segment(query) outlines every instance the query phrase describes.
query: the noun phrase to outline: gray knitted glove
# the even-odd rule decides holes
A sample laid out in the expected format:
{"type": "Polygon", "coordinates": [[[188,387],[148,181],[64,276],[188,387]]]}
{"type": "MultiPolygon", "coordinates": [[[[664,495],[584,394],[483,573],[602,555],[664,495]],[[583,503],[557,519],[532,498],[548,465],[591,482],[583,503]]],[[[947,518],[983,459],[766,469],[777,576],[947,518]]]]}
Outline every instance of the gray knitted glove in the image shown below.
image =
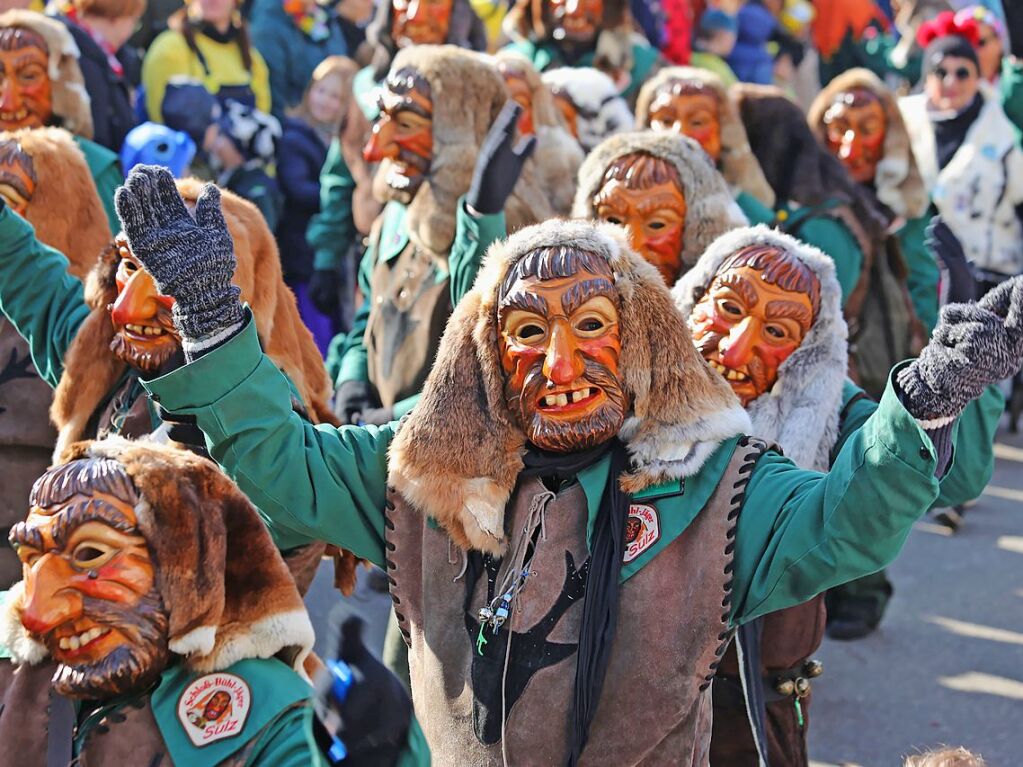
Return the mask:
{"type": "Polygon", "coordinates": [[[173,176],[163,167],[140,165],[134,168],[123,186],[116,191],[115,204],[118,216],[132,252],[153,277],[161,293],[174,298],[173,316],[184,342],[199,347],[205,342],[241,325],[244,315],[239,298],[240,290],[231,284],[236,264],[232,240],[221,211],[220,191],[215,185],[207,183],[196,202],[194,220],[177,190],[173,176]]]}
{"type": "Polygon", "coordinates": [[[979,397],[986,386],[1013,376],[1023,364],[1023,277],[1017,277],[1003,283],[988,293],[977,303],[950,304],[943,308],[931,340],[916,360],[899,372],[897,379],[902,401],[913,416],[924,423],[925,428],[936,428],[958,416],[970,401],[979,397]]]}

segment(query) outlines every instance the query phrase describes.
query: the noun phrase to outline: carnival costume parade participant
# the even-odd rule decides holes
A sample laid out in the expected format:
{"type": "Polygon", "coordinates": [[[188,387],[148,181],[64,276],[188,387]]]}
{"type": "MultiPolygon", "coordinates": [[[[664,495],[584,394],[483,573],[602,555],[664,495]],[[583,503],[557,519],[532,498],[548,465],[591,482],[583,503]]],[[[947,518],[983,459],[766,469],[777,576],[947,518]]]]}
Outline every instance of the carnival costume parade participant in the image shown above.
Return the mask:
{"type": "Polygon", "coordinates": [[[487,51],[487,41],[485,28],[468,0],[381,0],[376,6],[375,16],[366,29],[367,48],[371,51],[371,62],[356,75],[352,90],[360,106],[369,120],[376,120],[380,110],[379,99],[384,83],[398,50],[419,45],[437,45],[446,44],[479,52],[487,51]]]}
{"type": "MultiPolygon", "coordinates": [[[[112,236],[85,158],[68,131],[56,128],[38,128],[0,134],[0,197],[35,227],[39,240],[67,255],[66,269],[77,280],[85,277],[112,236]]],[[[0,486],[0,528],[7,530],[23,517],[32,483],[51,463],[56,432],[50,422],[49,411],[54,397],[53,389],[38,376],[28,346],[14,325],[0,314],[0,470],[4,479],[0,486]]],[[[19,579],[21,567],[12,550],[4,546],[0,547],[0,590],[19,579]]],[[[0,307],[7,308],[0,298],[0,307]]]]}
{"type": "Polygon", "coordinates": [[[809,599],[819,591],[882,566],[897,554],[913,523],[931,504],[952,458],[950,438],[959,414],[989,384],[1015,371],[1023,359],[1023,280],[1006,284],[979,304],[946,310],[945,323],[921,358],[897,372],[876,413],[846,442],[827,475],[804,470],[744,434],[751,424],[726,382],[701,360],[656,270],[631,251],[617,226],[556,220],[520,231],[492,249],[476,283],[452,315],[422,399],[400,427],[316,429],[291,414],[288,381],[263,356],[246,310],[229,284],[234,262],[230,235],[213,214],[192,221],[165,170],[136,169],[116,200],[131,247],[175,303],[192,363],[145,385],[176,416],[194,416],[216,457],[272,522],[280,546],[324,536],[388,568],[398,618],[408,644],[416,713],[437,763],[705,763],[710,732],[710,682],[735,625],[809,599]]]}
{"type": "Polygon", "coordinates": [[[105,767],[170,764],[198,767],[225,765],[303,766],[320,764],[312,730],[312,691],[301,666],[313,643],[313,629],[293,580],[257,513],[240,491],[208,460],[173,448],[118,440],[76,443],[33,487],[28,516],[13,528],[10,538],[23,564],[23,579],[7,593],[0,617],[0,643],[11,661],[0,664],[0,739],[4,744],[0,764],[9,767],[78,764],[105,767]]]}
{"type": "Polygon", "coordinates": [[[644,38],[633,31],[628,3],[623,0],[516,0],[503,22],[504,31],[513,41],[507,48],[526,56],[540,72],[559,67],[593,67],[607,74],[615,83],[616,90],[632,102],[640,87],[658,64],[660,54],[644,38]]]}
{"type": "Polygon", "coordinates": [[[363,154],[368,161],[380,163],[374,178],[375,195],[388,203],[375,223],[358,275],[363,302],[341,347],[328,362],[337,383],[336,413],[343,422],[383,423],[401,416],[415,404],[436,352],[445,322],[456,304],[473,283],[485,247],[509,230],[554,216],[546,193],[525,163],[535,137],[515,138],[519,109],[509,101],[504,83],[496,68],[477,55],[450,47],[419,46],[399,52],[387,81],[380,114],[363,154]]]}
{"type": "Polygon", "coordinates": [[[494,57],[497,68],[504,80],[510,97],[522,108],[517,127],[519,136],[536,135],[536,144],[531,156],[527,161],[537,179],[537,183],[545,190],[555,214],[565,216],[570,212],[575,192],[575,179],[585,154],[566,124],[552,94],[530,62],[521,55],[511,51],[500,51],[494,57]]]}
{"type": "Polygon", "coordinates": [[[924,92],[901,99],[899,103],[923,180],[942,219],[962,244],[967,258],[974,267],[988,273],[982,280],[994,283],[1023,271],[1023,229],[1018,206],[1023,205],[1023,152],[1017,142],[1017,133],[989,84],[981,82],[976,48],[979,33],[976,21],[971,18],[958,25],[950,12],[919,28],[918,40],[926,47],[924,55],[924,92]]]}
{"type": "Polygon", "coordinates": [[[631,247],[658,269],[666,285],[671,287],[719,235],[746,222],[723,181],[696,143],[684,137],[647,131],[622,134],[607,139],[588,155],[580,170],[578,189],[573,214],[575,218],[594,219],[620,225],[628,231],[631,247]]]}
{"type": "Polygon", "coordinates": [[[878,202],[890,212],[890,232],[894,235],[909,272],[907,284],[917,315],[929,333],[937,321],[939,269],[934,257],[924,245],[930,200],[922,180],[895,95],[868,69],[852,69],[833,79],[818,96],[808,112],[808,123],[822,144],[844,164],[851,178],[874,194],[878,202]]]}
{"type": "Polygon", "coordinates": [[[609,76],[593,67],[561,67],[543,72],[542,81],[550,90],[564,122],[586,154],[603,140],[612,135],[630,130],[634,119],[630,108],[609,76]]]}
{"type": "Polygon", "coordinates": [[[643,84],[636,105],[636,128],[670,131],[691,137],[707,152],[726,180],[739,205],[748,218],[761,219],[774,207],[775,195],[750,147],[745,129],[721,79],[711,72],[693,67],[673,67],[663,69],[643,84]]]}
{"type": "MultiPolygon", "coordinates": [[[[753,432],[778,444],[789,459],[802,468],[828,471],[844,446],[879,408],[844,375],[848,365],[847,334],[833,262],[819,250],[762,226],[732,231],[711,245],[693,268],[677,284],[672,292],[682,315],[687,318],[698,352],[727,380],[751,417],[753,432]]],[[[756,763],[759,747],[770,765],[806,765],[811,679],[820,673],[821,665],[811,659],[823,638],[825,623],[823,594],[806,603],[761,617],[739,629],[740,656],[732,646],[725,654],[714,682],[714,735],[711,746],[711,763],[718,767],[756,763]],[[756,738],[749,722],[759,722],[756,738]]],[[[994,386],[967,407],[957,424],[955,462],[939,483],[939,504],[955,504],[979,494],[993,471],[992,442],[1004,402],[994,386]]]]}
{"type": "Polygon", "coordinates": [[[79,51],[66,27],[59,21],[30,11],[10,10],[0,14],[0,56],[5,74],[0,102],[0,130],[10,131],[47,126],[60,126],[72,133],[88,164],[112,231],[119,227],[112,202],[114,193],[123,180],[116,154],[92,141],[93,125],[89,99],[78,62],[79,51]]]}
{"type": "MultiPolygon", "coordinates": [[[[899,362],[915,355],[923,345],[927,333],[915,314],[906,284],[907,271],[889,233],[892,214],[880,205],[874,193],[854,182],[840,161],[819,144],[799,107],[776,88],[740,85],[732,89],[753,150],[777,198],[777,211],[771,222],[781,230],[815,246],[833,258],[843,295],[843,308],[850,330],[852,376],[874,398],[879,398],[886,387],[891,368],[899,362]]],[[[751,223],[769,223],[753,217],[751,223]]]]}

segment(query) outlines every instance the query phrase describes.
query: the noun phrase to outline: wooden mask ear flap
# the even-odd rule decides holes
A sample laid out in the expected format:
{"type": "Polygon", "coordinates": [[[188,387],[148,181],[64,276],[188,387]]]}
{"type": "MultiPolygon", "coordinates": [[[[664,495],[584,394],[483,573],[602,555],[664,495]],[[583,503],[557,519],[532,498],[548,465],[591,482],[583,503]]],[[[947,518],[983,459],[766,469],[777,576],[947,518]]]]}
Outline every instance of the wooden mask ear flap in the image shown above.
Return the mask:
{"type": "Polygon", "coordinates": [[[438,522],[459,546],[501,555],[505,547],[504,509],[522,465],[521,453],[525,437],[508,419],[497,347],[496,327],[477,290],[473,290],[460,302],[448,322],[437,357],[418,404],[403,423],[389,450],[390,485],[415,507],[438,522]]]}

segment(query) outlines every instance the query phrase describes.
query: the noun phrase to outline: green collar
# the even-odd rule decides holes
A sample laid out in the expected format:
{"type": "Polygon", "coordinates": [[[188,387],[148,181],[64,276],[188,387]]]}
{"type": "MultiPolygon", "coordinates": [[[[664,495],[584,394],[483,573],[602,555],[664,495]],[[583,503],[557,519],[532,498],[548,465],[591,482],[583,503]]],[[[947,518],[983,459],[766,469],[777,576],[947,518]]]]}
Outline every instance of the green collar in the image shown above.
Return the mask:
{"type": "Polygon", "coordinates": [[[410,240],[405,224],[405,220],[407,208],[404,204],[392,200],[386,204],[382,214],[383,218],[377,249],[377,261],[388,262],[397,257],[405,248],[410,240]]]}

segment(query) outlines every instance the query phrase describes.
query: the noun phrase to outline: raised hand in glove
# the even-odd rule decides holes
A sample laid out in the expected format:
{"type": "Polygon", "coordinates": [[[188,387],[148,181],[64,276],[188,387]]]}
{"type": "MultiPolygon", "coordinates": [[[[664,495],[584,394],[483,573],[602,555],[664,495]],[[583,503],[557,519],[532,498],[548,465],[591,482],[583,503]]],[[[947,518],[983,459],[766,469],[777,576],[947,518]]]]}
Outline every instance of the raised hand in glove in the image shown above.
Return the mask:
{"type": "Polygon", "coordinates": [[[349,380],[343,382],[339,385],[334,398],[334,414],[340,419],[343,424],[352,424],[357,423],[356,416],[364,411],[368,411],[374,408],[376,401],[368,382],[359,380],[349,380]]]}
{"type": "Polygon", "coordinates": [[[516,127],[523,108],[512,101],[508,101],[498,115],[483,142],[474,170],[472,181],[465,202],[473,211],[485,215],[494,214],[502,211],[521,174],[523,166],[535,147],[536,140],[535,136],[524,137],[515,143],[516,127]]]}
{"type": "Polygon", "coordinates": [[[394,419],[394,413],[392,408],[388,407],[381,407],[377,408],[367,408],[359,412],[354,415],[355,423],[362,425],[383,425],[388,423],[394,419]]]}
{"type": "Polygon", "coordinates": [[[307,289],[309,299],[318,311],[325,315],[333,317],[339,315],[341,285],[342,281],[340,273],[333,269],[317,269],[311,275],[307,289]]]}
{"type": "Polygon", "coordinates": [[[937,428],[959,416],[968,403],[979,397],[987,386],[1013,376],[1023,364],[1023,277],[1014,277],[992,290],[976,303],[950,304],[943,308],[931,340],[919,357],[898,373],[897,382],[901,392],[901,399],[911,414],[928,428],[937,428]]]}
{"type": "Polygon", "coordinates": [[[948,302],[955,303],[973,301],[976,296],[976,283],[960,241],[939,215],[932,218],[926,229],[925,244],[928,251],[945,266],[949,276],[948,302]]]}
{"type": "Polygon", "coordinates": [[[186,342],[201,342],[241,325],[244,316],[238,288],[231,284],[236,264],[232,239],[221,211],[220,191],[214,184],[206,184],[196,202],[194,219],[189,213],[177,189],[173,176],[163,167],[140,165],[134,168],[125,183],[115,194],[115,207],[132,252],[154,279],[160,292],[175,299],[173,310],[175,324],[186,342]]]}

